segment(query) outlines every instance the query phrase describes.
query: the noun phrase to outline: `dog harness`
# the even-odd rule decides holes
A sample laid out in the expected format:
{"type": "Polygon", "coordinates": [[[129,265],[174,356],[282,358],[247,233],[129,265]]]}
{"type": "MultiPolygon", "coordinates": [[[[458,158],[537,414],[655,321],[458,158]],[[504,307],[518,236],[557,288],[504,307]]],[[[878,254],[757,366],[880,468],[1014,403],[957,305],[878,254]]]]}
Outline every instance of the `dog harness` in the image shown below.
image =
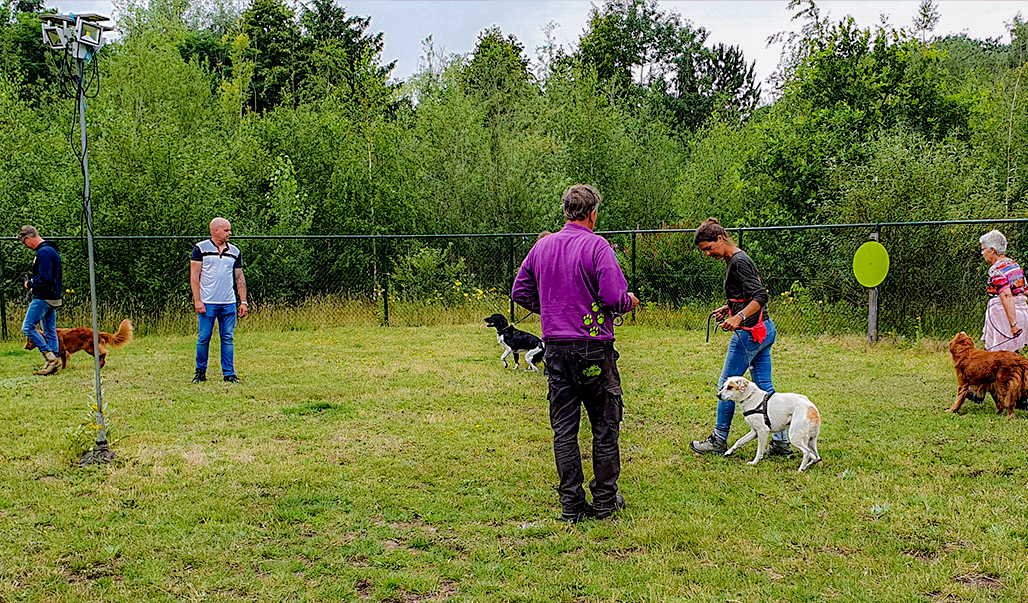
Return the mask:
{"type": "Polygon", "coordinates": [[[753,409],[743,412],[744,417],[759,413],[763,415],[764,421],[768,428],[772,428],[768,413],[768,402],[775,392],[767,392],[761,403],[753,409]]]}

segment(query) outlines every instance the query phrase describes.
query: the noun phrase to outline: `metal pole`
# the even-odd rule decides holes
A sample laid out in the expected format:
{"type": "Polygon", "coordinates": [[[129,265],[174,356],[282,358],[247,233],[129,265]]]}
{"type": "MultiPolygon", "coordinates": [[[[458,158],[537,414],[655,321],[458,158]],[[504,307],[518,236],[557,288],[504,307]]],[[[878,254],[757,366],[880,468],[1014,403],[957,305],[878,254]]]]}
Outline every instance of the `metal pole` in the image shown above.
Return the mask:
{"type": "MultiPolygon", "coordinates": [[[[869,289],[868,326],[868,343],[873,344],[877,342],[878,336],[878,287],[869,289]]],[[[879,241],[879,232],[876,231],[870,234],[870,240],[875,241],[879,241]]]]}
{"type": "MultiPolygon", "coordinates": [[[[83,199],[86,227],[93,340],[93,350],[99,350],[96,282],[91,200],[88,166],[88,157],[85,113],[84,60],[78,58],[78,102],[80,133],[82,153],[82,166],[84,178],[84,190],[83,199]]],[[[104,419],[101,380],[100,354],[96,353],[94,357],[96,407],[95,422],[99,427],[94,450],[86,455],[79,463],[83,465],[96,461],[106,462],[113,458],[113,453],[109,450],[104,419]]]]}
{"type": "Polygon", "coordinates": [[[383,304],[383,321],[385,326],[389,325],[389,275],[387,267],[388,258],[387,251],[388,239],[384,236],[381,237],[380,258],[380,272],[382,280],[383,304]]]}
{"type": "Polygon", "coordinates": [[[3,285],[6,281],[4,277],[4,271],[3,267],[4,263],[3,258],[3,253],[0,251],[0,326],[0,337],[3,340],[7,340],[9,336],[8,331],[6,309],[6,303],[7,299],[6,290],[3,285]]]}
{"type": "MultiPolygon", "coordinates": [[[[632,234],[631,255],[631,291],[637,295],[638,295],[636,284],[637,283],[636,276],[636,241],[637,235],[634,231],[632,234]]],[[[634,307],[632,310],[632,320],[635,321],[636,315],[636,311],[634,307]]]]}
{"type": "Polygon", "coordinates": [[[510,313],[510,321],[513,322],[515,313],[515,303],[512,296],[513,285],[516,277],[514,270],[515,240],[513,235],[508,238],[508,273],[507,292],[510,299],[509,309],[510,313]]]}

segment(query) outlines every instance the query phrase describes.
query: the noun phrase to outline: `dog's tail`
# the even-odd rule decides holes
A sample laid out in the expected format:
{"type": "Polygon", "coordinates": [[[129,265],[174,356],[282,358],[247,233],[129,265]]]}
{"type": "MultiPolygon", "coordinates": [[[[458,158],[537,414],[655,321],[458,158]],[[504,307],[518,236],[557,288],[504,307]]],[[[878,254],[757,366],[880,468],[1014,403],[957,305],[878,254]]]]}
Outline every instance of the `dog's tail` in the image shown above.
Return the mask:
{"type": "Polygon", "coordinates": [[[125,319],[120,324],[117,332],[109,335],[109,338],[106,344],[110,349],[117,349],[131,342],[133,337],[133,328],[130,319],[125,319]]]}
{"type": "MultiPolygon", "coordinates": [[[[1020,410],[1028,410],[1028,363],[1019,363],[1020,374],[1019,385],[1015,396],[1013,400],[1014,408],[1020,410]]],[[[982,395],[984,398],[984,393],[982,395]]]]}

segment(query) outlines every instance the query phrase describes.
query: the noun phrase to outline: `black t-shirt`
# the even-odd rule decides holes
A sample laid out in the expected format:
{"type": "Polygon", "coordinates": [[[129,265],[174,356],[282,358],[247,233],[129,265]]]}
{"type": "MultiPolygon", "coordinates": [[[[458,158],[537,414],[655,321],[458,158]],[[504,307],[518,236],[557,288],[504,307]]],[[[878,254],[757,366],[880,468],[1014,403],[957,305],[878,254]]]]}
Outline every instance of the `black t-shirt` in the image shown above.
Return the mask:
{"type": "MultiPolygon", "coordinates": [[[[766,308],[769,298],[768,294],[761,281],[759,273],[752,259],[744,251],[738,251],[727,261],[724,284],[725,295],[728,301],[728,305],[733,315],[744,309],[751,300],[756,300],[763,310],[764,320],[768,317],[766,308]]],[[[760,317],[760,311],[745,319],[740,326],[751,327],[756,326],[760,317]]]]}

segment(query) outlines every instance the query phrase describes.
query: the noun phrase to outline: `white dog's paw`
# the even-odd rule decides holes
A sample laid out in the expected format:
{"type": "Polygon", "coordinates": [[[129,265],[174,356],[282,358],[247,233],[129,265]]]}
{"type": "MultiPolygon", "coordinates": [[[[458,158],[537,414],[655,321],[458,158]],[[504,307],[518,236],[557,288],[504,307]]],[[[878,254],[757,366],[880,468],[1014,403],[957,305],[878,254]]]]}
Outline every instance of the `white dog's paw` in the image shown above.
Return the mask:
{"type": "Polygon", "coordinates": [[[735,453],[736,449],[734,448],[727,450],[724,454],[725,457],[731,456],[735,453]]]}
{"type": "Polygon", "coordinates": [[[749,465],[755,465],[760,461],[756,459],[748,462],[746,463],[749,465]]]}

